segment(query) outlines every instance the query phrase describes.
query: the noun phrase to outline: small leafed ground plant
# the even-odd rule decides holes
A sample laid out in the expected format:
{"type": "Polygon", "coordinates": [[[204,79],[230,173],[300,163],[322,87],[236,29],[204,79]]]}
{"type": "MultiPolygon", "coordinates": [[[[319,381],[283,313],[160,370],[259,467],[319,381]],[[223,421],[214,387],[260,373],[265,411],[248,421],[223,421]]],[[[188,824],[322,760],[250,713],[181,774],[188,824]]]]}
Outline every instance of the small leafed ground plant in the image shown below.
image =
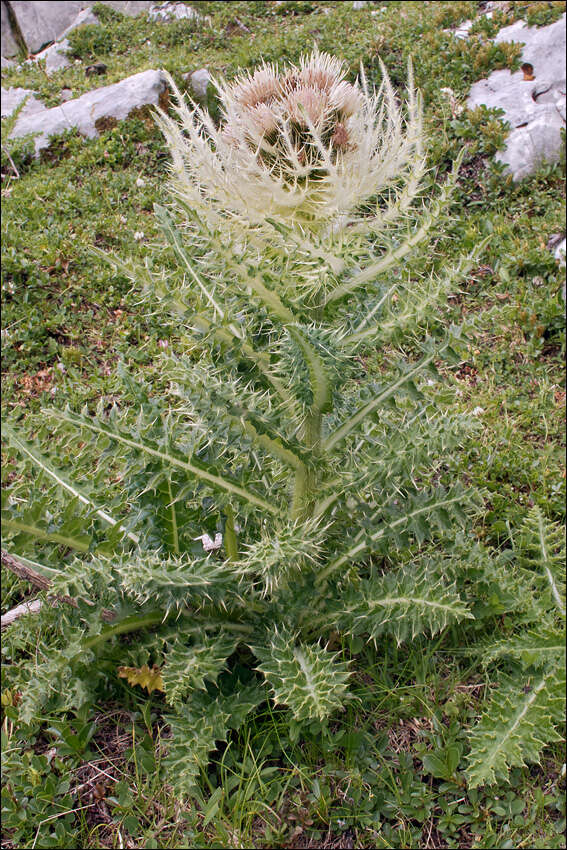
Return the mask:
{"type": "Polygon", "coordinates": [[[479,501],[450,478],[447,460],[459,442],[463,422],[434,405],[428,395],[443,361],[459,362],[452,346],[457,330],[440,335],[434,310],[474,263],[478,252],[437,275],[423,259],[411,266],[407,260],[437,229],[460,162],[426,209],[420,199],[426,177],[420,100],[410,79],[405,103],[401,104],[385,72],[379,92],[369,91],[363,74],[357,85],[347,82],[341,62],[317,52],[282,72],[268,64],[229,83],[217,82],[222,118],[219,126],[199,107],[188,108],[173,83],[175,117],[157,116],[172,155],[172,205],[154,208],[177,266],[140,267],[98,254],[145,289],[151,302],[178,315],[187,350],[163,357],[164,392],[123,375],[133,405],[101,407],[95,415],[49,410],[60,433],[93,437],[100,457],[87,490],[74,483],[48,459],[43,449],[6,427],[7,441],[40,473],[30,495],[17,480],[6,489],[4,529],[21,564],[51,579],[51,592],[68,599],[59,606],[64,645],[33,671],[18,708],[20,721],[29,723],[43,710],[69,710],[93,702],[106,684],[119,678],[164,694],[172,737],[167,742],[168,777],[182,793],[192,789],[214,746],[266,699],[288,708],[292,740],[303,731],[333,735],[333,719],[350,698],[357,648],[391,634],[399,643],[483,613],[473,605],[495,585],[509,587],[509,609],[529,587],[541,591],[546,628],[527,633],[512,647],[491,647],[489,661],[508,654],[539,674],[519,708],[508,692],[476,735],[469,776],[475,785],[537,753],[557,732],[560,678],[558,617],[565,610],[556,575],[558,542],[537,514],[531,520],[540,558],[515,580],[504,561],[493,559],[458,532],[479,501]],[[369,380],[364,363],[379,350],[383,382],[369,380]],[[115,485],[112,506],[94,494],[108,491],[109,464],[115,485]],[[532,639],[546,642],[545,663],[526,646],[532,639]]]}

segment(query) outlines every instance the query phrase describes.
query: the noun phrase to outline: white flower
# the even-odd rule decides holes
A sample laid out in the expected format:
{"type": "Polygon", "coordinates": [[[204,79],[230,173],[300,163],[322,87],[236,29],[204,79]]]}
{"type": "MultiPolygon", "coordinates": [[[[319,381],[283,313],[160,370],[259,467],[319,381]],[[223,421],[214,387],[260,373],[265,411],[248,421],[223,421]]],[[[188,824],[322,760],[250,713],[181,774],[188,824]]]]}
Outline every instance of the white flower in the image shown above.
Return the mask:
{"type": "Polygon", "coordinates": [[[145,235],[143,231],[138,231],[134,232],[133,237],[135,241],[140,241],[145,238],[144,237],[145,235]]]}
{"type": "Polygon", "coordinates": [[[476,406],[472,411],[472,416],[477,416],[481,415],[486,411],[480,406],[476,406]]]}
{"type": "Polygon", "coordinates": [[[206,110],[195,104],[188,106],[170,76],[169,81],[175,97],[179,124],[160,110],[157,119],[172,152],[173,190],[182,201],[215,228],[220,224],[236,233],[263,226],[268,219],[280,216],[296,227],[332,231],[338,221],[341,227],[366,200],[386,190],[421,155],[421,104],[414,92],[410,69],[406,119],[383,66],[383,82],[378,92],[369,91],[363,71],[355,85],[345,80],[346,69],[342,61],[316,50],[296,65],[280,70],[274,65],[264,64],[252,74],[241,75],[232,82],[210,80],[218,92],[222,110],[221,127],[217,127],[206,110]]]}
{"type": "Polygon", "coordinates": [[[138,177],[136,181],[136,186],[141,188],[145,186],[145,181],[142,177],[138,177]]]}

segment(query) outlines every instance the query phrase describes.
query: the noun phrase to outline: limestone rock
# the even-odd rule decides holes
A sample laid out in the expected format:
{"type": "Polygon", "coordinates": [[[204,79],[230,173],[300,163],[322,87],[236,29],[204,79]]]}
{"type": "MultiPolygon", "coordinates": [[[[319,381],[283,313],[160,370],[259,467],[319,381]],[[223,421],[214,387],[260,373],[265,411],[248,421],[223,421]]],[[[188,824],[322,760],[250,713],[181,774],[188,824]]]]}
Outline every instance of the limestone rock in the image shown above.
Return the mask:
{"type": "Polygon", "coordinates": [[[29,61],[45,60],[46,64],[45,72],[49,75],[56,71],[68,67],[71,63],[66,53],[70,45],[68,39],[63,39],[62,41],[56,42],[34,56],[32,60],[26,60],[29,61]]]}
{"type": "Polygon", "coordinates": [[[148,70],[125,79],[118,83],[90,91],[78,98],[70,100],[57,107],[46,109],[39,115],[32,114],[20,117],[12,131],[11,136],[17,137],[33,133],[38,133],[34,140],[36,155],[49,145],[49,137],[74,128],[87,137],[94,137],[117,121],[125,119],[133,110],[144,106],[160,104],[166,91],[166,81],[162,71],[148,70]]]}
{"type": "Polygon", "coordinates": [[[467,39],[469,35],[470,30],[472,27],[474,22],[471,20],[467,20],[457,26],[457,28],[451,31],[455,38],[462,39],[467,39]]]}
{"type": "Polygon", "coordinates": [[[203,68],[185,76],[190,85],[195,99],[202,101],[206,101],[207,97],[207,89],[212,76],[206,68],[203,68]]]}
{"type": "Polygon", "coordinates": [[[566,77],[565,62],[566,30],[566,14],[562,18],[550,25],[543,27],[528,27],[525,22],[519,21],[501,30],[494,39],[494,43],[511,42],[521,42],[525,45],[522,50],[522,62],[533,64],[534,74],[537,80],[544,79],[558,81],[564,81],[566,77]]]}
{"type": "Polygon", "coordinates": [[[5,58],[3,55],[0,58],[1,62],[1,66],[0,66],[2,69],[14,66],[16,64],[13,60],[5,58]]]}
{"type": "MultiPolygon", "coordinates": [[[[93,0],[29,0],[11,0],[11,9],[19,30],[29,54],[36,54],[46,46],[63,38],[73,29],[84,23],[98,23],[95,15],[90,10],[93,0]]],[[[109,6],[125,15],[134,16],[147,11],[154,5],[150,0],[102,0],[103,4],[109,6]]],[[[18,54],[18,45],[11,27],[5,2],[2,2],[2,55],[9,58],[18,54]]]]}
{"type": "MultiPolygon", "coordinates": [[[[473,27],[474,21],[472,20],[467,20],[457,25],[454,29],[448,29],[443,31],[452,35],[456,38],[465,40],[469,37],[471,28],[473,27]]],[[[481,16],[490,19],[493,17],[493,12],[489,10],[485,10],[481,16]]]]}
{"type": "Polygon", "coordinates": [[[125,15],[130,17],[134,17],[142,13],[150,10],[155,4],[154,0],[102,0],[103,4],[109,6],[115,10],[120,12],[125,15]]]}
{"type": "Polygon", "coordinates": [[[46,45],[57,40],[59,37],[74,20],[79,12],[90,4],[81,0],[66,0],[62,2],[55,0],[49,0],[49,2],[31,2],[31,0],[12,0],[11,7],[21,33],[29,53],[36,54],[46,45]]]}
{"type": "Polygon", "coordinates": [[[78,14],[66,29],[60,34],[59,39],[64,39],[72,31],[82,25],[94,25],[101,23],[89,6],[78,13],[78,14]]]}
{"type": "Polygon", "coordinates": [[[1,2],[0,7],[1,41],[1,56],[10,59],[19,55],[19,49],[18,44],[12,32],[9,20],[7,9],[4,2],[1,2]]]}
{"type": "Polygon", "coordinates": [[[167,22],[172,20],[191,19],[200,19],[199,13],[193,8],[180,3],[166,3],[161,6],[152,6],[148,13],[150,20],[167,22]]]}
{"type": "Polygon", "coordinates": [[[30,116],[37,115],[48,111],[44,104],[35,97],[35,92],[19,87],[15,87],[7,89],[1,88],[1,117],[3,118],[12,114],[22,101],[27,97],[27,100],[18,118],[18,122],[30,116]]]}
{"type": "Polygon", "coordinates": [[[522,71],[512,73],[508,70],[495,71],[487,79],[479,81],[472,86],[466,105],[472,108],[480,104],[504,110],[504,119],[511,124],[512,130],[507,138],[505,151],[497,153],[496,159],[506,165],[516,181],[524,178],[536,170],[543,161],[558,161],[561,147],[560,129],[565,126],[565,87],[566,71],[565,66],[566,14],[561,19],[546,27],[538,28],[526,26],[522,21],[501,30],[495,41],[523,41],[522,61],[533,66],[534,80],[526,80],[522,71]]]}
{"type": "Polygon", "coordinates": [[[561,242],[557,246],[554,251],[554,256],[560,266],[566,268],[566,261],[567,241],[564,237],[561,242]]]}

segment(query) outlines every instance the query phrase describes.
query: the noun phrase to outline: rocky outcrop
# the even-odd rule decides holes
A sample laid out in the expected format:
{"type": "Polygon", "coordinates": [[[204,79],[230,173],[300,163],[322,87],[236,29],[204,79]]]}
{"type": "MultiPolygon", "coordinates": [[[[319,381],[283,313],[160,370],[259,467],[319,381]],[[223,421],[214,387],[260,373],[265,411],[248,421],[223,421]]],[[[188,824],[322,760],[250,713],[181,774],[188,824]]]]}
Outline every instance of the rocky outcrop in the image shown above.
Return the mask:
{"type": "MultiPolygon", "coordinates": [[[[76,20],[79,13],[93,6],[93,0],[54,0],[33,2],[35,0],[1,0],[2,18],[1,53],[3,57],[10,58],[17,56],[23,51],[32,54],[38,53],[42,48],[64,37],[76,20]]],[[[150,9],[155,4],[148,0],[102,0],[103,3],[126,15],[134,16],[150,9]]]]}
{"type": "MultiPolygon", "coordinates": [[[[127,118],[133,111],[148,105],[164,105],[167,98],[167,84],[162,71],[148,70],[132,76],[118,83],[90,91],[78,98],[69,100],[58,107],[47,109],[40,103],[41,109],[20,115],[11,133],[11,137],[19,137],[30,134],[35,134],[34,143],[36,154],[50,145],[50,137],[74,128],[85,137],[94,137],[120,120],[127,118]]],[[[28,93],[22,89],[18,102],[28,93]]],[[[2,101],[4,109],[4,91],[2,101]]]]}
{"type": "MultiPolygon", "coordinates": [[[[12,0],[9,5],[29,54],[33,54],[39,51],[46,45],[57,40],[63,32],[72,22],[80,11],[88,4],[79,0],[68,0],[64,2],[58,2],[54,0],[47,2],[26,2],[26,0],[12,0]]],[[[2,54],[6,55],[3,47],[2,54]]]]}
{"type": "Polygon", "coordinates": [[[529,27],[521,21],[501,30],[495,38],[495,42],[514,41],[523,43],[522,61],[527,67],[532,66],[531,72],[502,70],[493,72],[487,79],[479,81],[472,86],[466,105],[472,108],[481,104],[504,111],[504,119],[509,122],[512,128],[506,142],[505,150],[497,154],[496,159],[505,164],[515,180],[519,180],[534,172],[545,161],[555,162],[559,158],[561,146],[561,128],[565,127],[566,81],[565,53],[566,39],[566,14],[561,19],[550,25],[542,28],[529,27]]]}
{"type": "Polygon", "coordinates": [[[18,43],[12,29],[8,8],[5,2],[1,2],[0,14],[1,34],[1,51],[2,59],[9,59],[18,55],[20,51],[18,43]]]}
{"type": "Polygon", "coordinates": [[[35,96],[34,91],[18,87],[17,88],[1,89],[1,118],[11,115],[24,99],[26,101],[18,117],[19,120],[41,112],[46,112],[47,108],[35,96]]]}
{"type": "Polygon", "coordinates": [[[189,74],[185,74],[184,78],[189,84],[191,88],[191,95],[197,100],[205,103],[207,99],[208,87],[211,80],[211,76],[209,72],[205,67],[189,74]]]}
{"type": "Polygon", "coordinates": [[[69,42],[66,38],[61,41],[53,44],[34,56],[33,60],[25,60],[31,62],[40,60],[44,60],[46,73],[49,75],[56,71],[67,67],[71,64],[70,60],[67,56],[67,51],[70,46],[69,42]]]}
{"type": "Polygon", "coordinates": [[[159,6],[155,6],[150,9],[149,14],[150,20],[166,22],[174,20],[189,19],[197,20],[201,17],[195,9],[182,3],[172,3],[168,2],[158,7],[159,6]]]}

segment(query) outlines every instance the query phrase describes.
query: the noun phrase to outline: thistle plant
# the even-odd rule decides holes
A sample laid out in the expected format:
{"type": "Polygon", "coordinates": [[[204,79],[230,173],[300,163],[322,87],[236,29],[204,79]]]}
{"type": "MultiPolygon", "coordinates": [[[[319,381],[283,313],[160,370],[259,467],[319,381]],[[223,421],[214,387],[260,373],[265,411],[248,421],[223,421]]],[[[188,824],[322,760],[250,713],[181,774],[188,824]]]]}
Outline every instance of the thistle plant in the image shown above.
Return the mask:
{"type": "Polygon", "coordinates": [[[154,209],[176,268],[137,265],[96,252],[179,321],[185,350],[162,357],[165,394],[123,374],[132,403],[96,413],[47,410],[50,426],[70,440],[91,438],[101,451],[87,491],[54,466],[42,447],[7,428],[5,434],[14,449],[41,474],[22,504],[21,483],[7,489],[4,529],[22,563],[51,579],[51,591],[75,602],[57,609],[65,645],[34,671],[18,709],[28,723],[45,703],[67,709],[93,701],[99,687],[126,678],[131,685],[164,692],[172,738],[167,743],[170,776],[183,792],[192,788],[213,747],[266,699],[286,708],[294,737],[305,728],[331,734],[331,721],[350,698],[355,666],[347,648],[392,637],[398,642],[436,632],[473,615],[458,582],[462,551],[452,560],[456,524],[466,524],[476,498],[454,482],[446,484],[446,459],[462,438],[462,418],[435,407],[427,392],[443,362],[460,362],[453,347],[457,329],[430,336],[438,309],[484,248],[437,275],[418,249],[437,235],[460,163],[427,205],[423,199],[427,174],[421,104],[410,73],[406,98],[401,103],[384,70],[379,91],[370,90],[363,74],[351,85],[341,62],[317,51],[284,71],[265,63],[255,73],[216,83],[222,116],[219,127],[197,104],[187,104],[171,79],[173,109],[156,115],[171,153],[171,203],[154,209]],[[111,506],[104,501],[105,458],[120,470],[111,506]],[[384,364],[379,381],[366,374],[365,358],[378,350],[384,364]],[[445,556],[424,557],[429,545],[445,556]]]}

